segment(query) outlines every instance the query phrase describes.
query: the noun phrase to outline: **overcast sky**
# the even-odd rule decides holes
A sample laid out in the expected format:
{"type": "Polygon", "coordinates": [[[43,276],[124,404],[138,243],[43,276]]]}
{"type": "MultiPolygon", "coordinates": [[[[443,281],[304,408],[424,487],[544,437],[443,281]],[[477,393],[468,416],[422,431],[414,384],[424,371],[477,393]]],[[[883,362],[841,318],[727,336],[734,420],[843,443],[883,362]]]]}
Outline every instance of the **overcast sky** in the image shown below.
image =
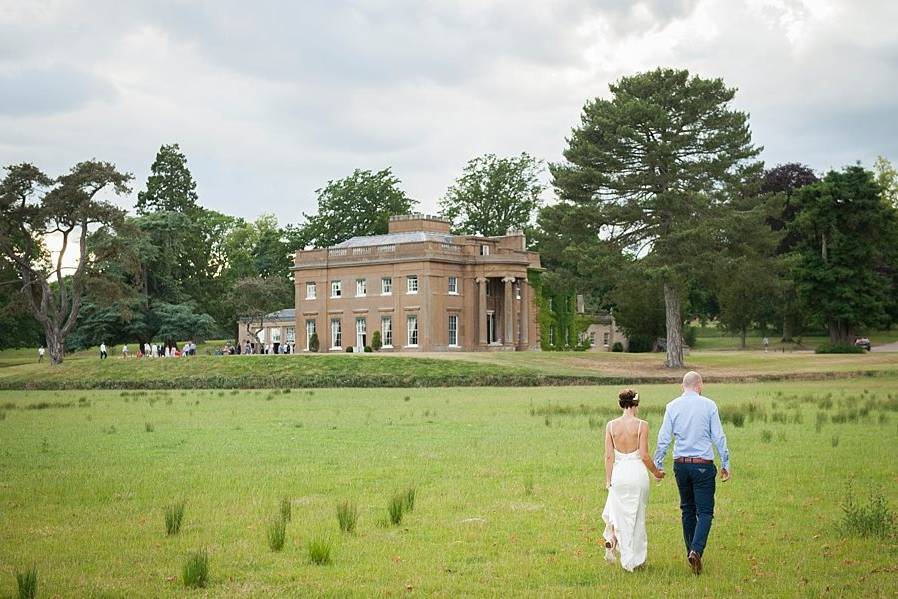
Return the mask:
{"type": "Polygon", "coordinates": [[[658,66],[685,67],[705,77],[719,76],[737,89],[736,106],[751,113],[752,131],[768,165],[795,160],[821,170],[861,161],[869,166],[878,154],[898,161],[898,2],[866,0],[657,0],[637,3],[624,0],[309,1],[297,2],[210,0],[0,0],[0,166],[29,160],[54,176],[87,157],[108,160],[136,176],[135,192],[142,187],[159,145],[178,141],[187,155],[203,206],[249,218],[271,211],[283,223],[300,221],[302,212],[314,212],[316,188],[357,168],[374,169],[392,166],[408,193],[430,212],[467,160],[482,153],[515,154],[525,151],[549,162],[560,160],[566,138],[587,98],[608,95],[607,84],[624,75],[658,66]]]}

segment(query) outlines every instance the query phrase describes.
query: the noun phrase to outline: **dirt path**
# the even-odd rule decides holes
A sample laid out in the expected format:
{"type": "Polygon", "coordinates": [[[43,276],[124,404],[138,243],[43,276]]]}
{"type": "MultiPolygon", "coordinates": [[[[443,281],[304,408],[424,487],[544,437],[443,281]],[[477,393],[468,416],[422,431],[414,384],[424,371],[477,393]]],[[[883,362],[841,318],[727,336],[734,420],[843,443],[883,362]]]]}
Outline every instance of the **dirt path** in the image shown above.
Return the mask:
{"type": "Polygon", "coordinates": [[[872,347],[871,352],[898,352],[898,342],[889,343],[875,346],[872,347]]]}

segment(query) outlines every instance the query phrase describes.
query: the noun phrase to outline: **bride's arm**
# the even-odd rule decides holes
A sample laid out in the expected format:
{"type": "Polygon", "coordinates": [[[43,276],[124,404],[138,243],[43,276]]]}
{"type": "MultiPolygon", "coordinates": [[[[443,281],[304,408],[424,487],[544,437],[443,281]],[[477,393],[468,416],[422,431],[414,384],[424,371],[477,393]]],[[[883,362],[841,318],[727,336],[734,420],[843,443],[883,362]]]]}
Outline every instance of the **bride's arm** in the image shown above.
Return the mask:
{"type": "Polygon", "coordinates": [[[645,435],[640,435],[638,447],[640,453],[640,457],[646,468],[658,479],[663,478],[663,472],[656,466],[649,453],[648,448],[649,426],[646,421],[642,427],[645,431],[645,435]]]}
{"type": "Polygon", "coordinates": [[[611,484],[614,461],[614,449],[610,429],[610,423],[606,424],[605,437],[604,470],[605,468],[605,489],[609,488],[611,484]]]}

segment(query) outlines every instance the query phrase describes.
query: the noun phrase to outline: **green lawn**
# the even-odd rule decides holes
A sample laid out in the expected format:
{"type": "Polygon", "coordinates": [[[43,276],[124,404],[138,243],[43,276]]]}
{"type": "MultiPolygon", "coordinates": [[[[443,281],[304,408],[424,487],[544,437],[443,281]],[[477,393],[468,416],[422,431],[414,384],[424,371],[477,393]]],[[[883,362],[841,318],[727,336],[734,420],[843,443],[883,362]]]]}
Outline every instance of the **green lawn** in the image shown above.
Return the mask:
{"type": "MultiPolygon", "coordinates": [[[[703,351],[712,350],[741,350],[741,339],[737,336],[728,335],[725,331],[715,326],[698,327],[695,347],[694,349],[703,351]]],[[[829,337],[821,334],[801,336],[801,345],[794,343],[780,343],[779,333],[768,331],[769,351],[792,351],[796,349],[813,349],[821,344],[829,341],[829,337]]],[[[898,342],[898,329],[880,331],[871,331],[868,335],[874,345],[898,342]]],[[[746,339],[746,350],[763,351],[763,339],[766,335],[760,331],[751,331],[746,339]]]]}
{"type": "MultiPolygon", "coordinates": [[[[601,440],[603,422],[615,413],[617,387],[292,390],[288,393],[264,391],[135,391],[0,392],[0,596],[15,593],[15,573],[36,564],[41,596],[182,596],[181,567],[189,550],[206,547],[210,555],[210,584],[204,597],[351,596],[706,596],[894,596],[898,547],[895,540],[846,536],[839,531],[840,505],[850,479],[859,498],[875,487],[883,489],[893,510],[898,502],[898,468],[892,459],[898,439],[897,378],[884,377],[816,382],[709,385],[706,391],[726,413],[754,401],[768,419],[727,425],[735,479],[718,488],[716,516],[701,578],[691,576],[682,554],[676,489],[672,478],[652,488],[648,518],[649,560],[646,570],[631,575],[604,564],[599,540],[602,503],[601,440]],[[284,551],[275,554],[267,547],[265,526],[284,496],[293,506],[284,551]],[[389,495],[412,484],[417,490],[416,507],[397,527],[382,524],[389,495]],[[356,535],[339,533],[334,506],[342,498],[358,501],[360,516],[356,535]],[[333,563],[324,567],[308,564],[305,544],[319,534],[333,540],[333,563]],[[162,508],[182,498],[187,506],[181,534],[165,536],[162,508]],[[818,413],[827,418],[817,431],[818,413]]],[[[643,409],[655,435],[664,403],[678,391],[675,385],[640,385],[643,409]]]]}

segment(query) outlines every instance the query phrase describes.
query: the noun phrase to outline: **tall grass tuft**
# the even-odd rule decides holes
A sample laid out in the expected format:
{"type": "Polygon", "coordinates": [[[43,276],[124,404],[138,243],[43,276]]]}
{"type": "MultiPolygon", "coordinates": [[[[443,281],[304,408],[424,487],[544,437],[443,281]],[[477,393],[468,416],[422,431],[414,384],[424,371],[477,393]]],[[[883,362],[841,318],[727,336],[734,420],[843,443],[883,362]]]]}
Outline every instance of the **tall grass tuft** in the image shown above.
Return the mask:
{"type": "Polygon", "coordinates": [[[154,432],[155,428],[153,424],[149,422],[145,422],[145,432],[149,433],[154,432]]]}
{"type": "Polygon", "coordinates": [[[186,588],[205,588],[208,582],[208,572],[209,562],[207,550],[203,549],[189,554],[187,560],[184,565],[182,579],[186,588]]]}
{"type": "Polygon", "coordinates": [[[329,539],[322,537],[315,537],[308,543],[308,557],[310,562],[317,565],[326,565],[331,562],[332,552],[332,545],[329,539]]]}
{"type": "Polygon", "coordinates": [[[17,586],[18,592],[17,597],[20,599],[34,599],[37,595],[37,572],[36,567],[33,566],[24,572],[20,572],[16,574],[17,586]]]}
{"type": "Polygon", "coordinates": [[[390,522],[394,525],[398,525],[401,523],[403,516],[405,504],[405,497],[403,493],[395,493],[391,498],[388,505],[388,514],[390,522]]]}
{"type": "Polygon", "coordinates": [[[269,547],[273,551],[281,551],[284,547],[286,536],[286,521],[281,514],[273,518],[272,518],[267,527],[267,535],[269,547]]]}
{"type": "Polygon", "coordinates": [[[840,439],[839,435],[833,435],[831,439],[831,445],[833,448],[838,447],[840,440],[840,439]]]}
{"type": "Polygon", "coordinates": [[[178,534],[180,530],[183,519],[185,507],[185,501],[180,501],[180,502],[168,505],[165,509],[165,521],[166,533],[170,536],[178,534]]]}
{"type": "Polygon", "coordinates": [[[404,511],[409,512],[413,511],[415,506],[416,494],[416,487],[409,487],[403,492],[404,502],[404,511]]]}
{"type": "Polygon", "coordinates": [[[358,518],[358,510],[357,505],[354,501],[344,500],[338,503],[336,507],[337,513],[337,517],[340,530],[345,533],[354,533],[358,518]]]}
{"type": "Polygon", "coordinates": [[[872,488],[867,503],[861,503],[855,498],[850,481],[842,505],[843,516],[841,522],[841,528],[843,535],[855,534],[864,537],[875,536],[883,538],[890,536],[896,528],[896,515],[889,506],[881,490],[872,488]]]}
{"type": "Polygon", "coordinates": [[[768,443],[772,440],[772,432],[769,430],[764,429],[761,434],[761,438],[763,442],[768,443]]]}
{"type": "Polygon", "coordinates": [[[287,496],[281,499],[280,506],[280,512],[282,519],[286,522],[291,521],[292,517],[292,505],[290,500],[287,496]]]}
{"type": "Polygon", "coordinates": [[[532,476],[530,476],[523,482],[525,495],[530,496],[533,494],[534,486],[534,481],[532,476]]]}

